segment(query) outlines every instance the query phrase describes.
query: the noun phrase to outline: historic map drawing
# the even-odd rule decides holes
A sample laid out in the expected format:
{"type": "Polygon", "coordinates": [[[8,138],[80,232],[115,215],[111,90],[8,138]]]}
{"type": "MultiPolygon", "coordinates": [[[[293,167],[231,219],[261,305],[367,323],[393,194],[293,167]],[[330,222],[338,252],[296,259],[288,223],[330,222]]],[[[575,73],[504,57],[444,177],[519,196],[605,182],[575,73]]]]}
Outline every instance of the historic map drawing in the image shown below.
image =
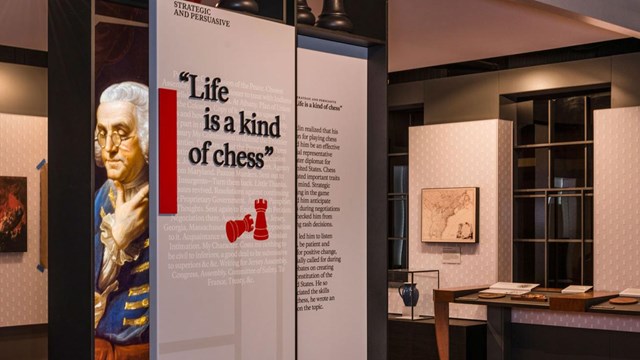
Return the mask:
{"type": "Polygon", "coordinates": [[[473,243],[477,241],[477,201],[476,203],[478,188],[466,188],[426,189],[422,189],[422,242],[444,242],[473,243]]]}

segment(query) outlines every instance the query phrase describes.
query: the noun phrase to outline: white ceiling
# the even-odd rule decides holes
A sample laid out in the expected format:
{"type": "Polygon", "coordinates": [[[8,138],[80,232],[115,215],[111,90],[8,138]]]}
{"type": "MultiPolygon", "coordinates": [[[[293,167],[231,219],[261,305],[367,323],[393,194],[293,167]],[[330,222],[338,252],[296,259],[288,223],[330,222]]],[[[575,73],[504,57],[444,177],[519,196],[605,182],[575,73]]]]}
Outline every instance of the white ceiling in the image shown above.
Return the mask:
{"type": "Polygon", "coordinates": [[[524,4],[505,0],[389,0],[389,30],[388,39],[390,72],[487,58],[563,47],[622,38],[627,36],[600,28],[572,18],[524,4]]]}
{"type": "MultiPolygon", "coordinates": [[[[396,71],[543,50],[622,38],[627,36],[592,25],[579,19],[512,0],[388,0],[389,26],[389,71],[396,71]]],[[[12,46],[47,51],[47,0],[0,0],[0,45],[12,46]]],[[[322,0],[307,0],[316,15],[322,11],[322,0]]]]}

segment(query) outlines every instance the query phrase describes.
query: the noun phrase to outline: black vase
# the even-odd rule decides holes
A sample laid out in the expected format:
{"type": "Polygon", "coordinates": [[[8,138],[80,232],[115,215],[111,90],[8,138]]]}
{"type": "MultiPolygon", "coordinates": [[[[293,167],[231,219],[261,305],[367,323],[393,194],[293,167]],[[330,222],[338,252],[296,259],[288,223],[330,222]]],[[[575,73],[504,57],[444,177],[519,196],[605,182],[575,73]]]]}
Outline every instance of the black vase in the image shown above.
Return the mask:
{"type": "Polygon", "coordinates": [[[220,0],[216,7],[223,8],[238,11],[249,12],[247,13],[258,14],[259,10],[259,6],[255,0],[220,0]]]}
{"type": "Polygon", "coordinates": [[[308,5],[306,0],[297,0],[297,22],[302,24],[313,25],[316,20],[314,15],[311,11],[311,9],[308,5]]]}
{"type": "Polygon", "coordinates": [[[315,24],[316,26],[328,29],[349,32],[353,31],[353,25],[351,21],[348,17],[344,9],[344,5],[343,0],[324,0],[322,12],[315,24]]]}

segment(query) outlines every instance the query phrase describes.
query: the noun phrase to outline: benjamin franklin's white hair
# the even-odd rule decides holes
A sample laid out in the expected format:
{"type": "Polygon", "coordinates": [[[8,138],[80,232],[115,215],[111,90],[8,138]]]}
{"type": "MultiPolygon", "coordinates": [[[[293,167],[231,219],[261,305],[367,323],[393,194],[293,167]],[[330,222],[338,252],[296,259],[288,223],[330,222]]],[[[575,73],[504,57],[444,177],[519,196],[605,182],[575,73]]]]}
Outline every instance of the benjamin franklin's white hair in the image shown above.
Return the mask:
{"type": "MultiPolygon", "coordinates": [[[[137,136],[146,161],[148,164],[149,144],[149,107],[148,86],[135,82],[128,81],[125,82],[113,84],[103,91],[100,98],[100,104],[118,101],[125,101],[134,105],[135,109],[137,128],[137,136]]],[[[101,148],[96,140],[94,144],[96,165],[104,167],[101,156],[101,148]]]]}

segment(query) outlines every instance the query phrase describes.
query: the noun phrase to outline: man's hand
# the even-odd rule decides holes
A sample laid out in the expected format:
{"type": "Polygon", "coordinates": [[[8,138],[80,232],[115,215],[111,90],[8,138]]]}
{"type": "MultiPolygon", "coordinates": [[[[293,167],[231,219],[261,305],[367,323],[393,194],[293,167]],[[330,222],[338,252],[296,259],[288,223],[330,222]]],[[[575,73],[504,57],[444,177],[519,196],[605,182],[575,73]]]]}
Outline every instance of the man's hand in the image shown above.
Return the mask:
{"type": "Polygon", "coordinates": [[[120,182],[114,180],[114,185],[117,192],[114,216],[115,220],[112,229],[112,235],[119,249],[123,250],[127,248],[132,241],[142,235],[146,229],[148,224],[148,202],[149,186],[148,184],[139,190],[132,198],[125,202],[124,197],[124,188],[120,182]]]}

